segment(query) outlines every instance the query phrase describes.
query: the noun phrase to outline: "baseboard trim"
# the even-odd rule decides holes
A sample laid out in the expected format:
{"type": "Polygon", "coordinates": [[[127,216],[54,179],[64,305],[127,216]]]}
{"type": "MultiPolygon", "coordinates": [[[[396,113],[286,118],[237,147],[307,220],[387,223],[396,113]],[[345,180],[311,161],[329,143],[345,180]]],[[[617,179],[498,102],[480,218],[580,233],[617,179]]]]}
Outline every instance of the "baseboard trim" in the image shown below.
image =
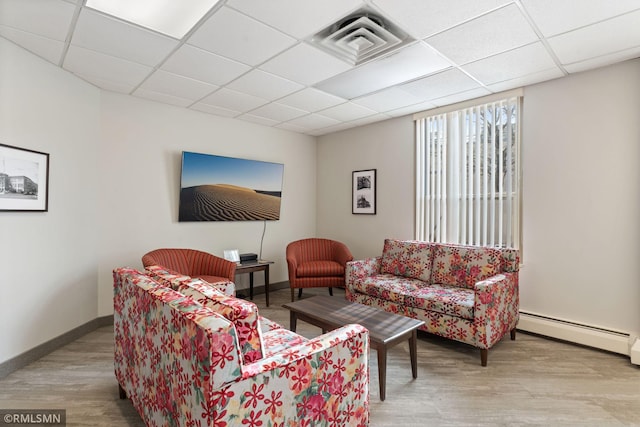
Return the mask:
{"type": "Polygon", "coordinates": [[[629,356],[630,352],[629,346],[630,334],[623,332],[579,323],[550,317],[528,312],[520,311],[520,319],[517,328],[524,331],[583,345],[604,350],[629,356]]]}
{"type": "Polygon", "coordinates": [[[0,363],[0,378],[4,378],[10,374],[24,367],[46,355],[63,346],[68,344],[94,330],[100,327],[113,324],[113,315],[109,315],[96,318],[57,337],[35,347],[15,357],[4,362],[0,363]]]}

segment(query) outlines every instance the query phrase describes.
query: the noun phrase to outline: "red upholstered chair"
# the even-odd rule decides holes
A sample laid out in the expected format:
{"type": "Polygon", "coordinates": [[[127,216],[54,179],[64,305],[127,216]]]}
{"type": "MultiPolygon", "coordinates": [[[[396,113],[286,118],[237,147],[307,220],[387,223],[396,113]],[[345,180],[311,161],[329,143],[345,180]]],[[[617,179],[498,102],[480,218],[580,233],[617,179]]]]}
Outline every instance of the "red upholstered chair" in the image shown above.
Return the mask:
{"type": "Polygon", "coordinates": [[[294,301],[294,289],[299,289],[297,298],[301,297],[303,288],[320,287],[328,287],[332,296],[332,287],[345,287],[345,267],[347,262],[353,260],[353,256],[347,246],[340,242],[321,238],[309,238],[291,242],[286,249],[286,256],[288,267],[289,282],[291,289],[291,300],[294,301]]]}
{"type": "Polygon", "coordinates": [[[234,282],[235,276],[236,264],[232,262],[208,253],[197,250],[189,249],[162,248],[149,252],[142,257],[142,262],[145,268],[152,265],[158,265],[181,274],[196,278],[200,278],[206,282],[213,283],[224,281],[229,281],[234,282]]]}

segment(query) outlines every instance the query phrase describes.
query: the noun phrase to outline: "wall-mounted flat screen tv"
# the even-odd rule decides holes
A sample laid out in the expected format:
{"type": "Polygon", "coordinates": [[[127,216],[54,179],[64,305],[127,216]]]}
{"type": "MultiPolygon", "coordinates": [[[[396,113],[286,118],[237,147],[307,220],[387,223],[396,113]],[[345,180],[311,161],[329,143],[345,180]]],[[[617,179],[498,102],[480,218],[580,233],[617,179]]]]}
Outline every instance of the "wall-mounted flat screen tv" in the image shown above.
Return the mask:
{"type": "Polygon", "coordinates": [[[284,164],[183,151],[182,156],[181,183],[179,202],[179,221],[252,221],[279,220],[280,214],[284,164]]]}

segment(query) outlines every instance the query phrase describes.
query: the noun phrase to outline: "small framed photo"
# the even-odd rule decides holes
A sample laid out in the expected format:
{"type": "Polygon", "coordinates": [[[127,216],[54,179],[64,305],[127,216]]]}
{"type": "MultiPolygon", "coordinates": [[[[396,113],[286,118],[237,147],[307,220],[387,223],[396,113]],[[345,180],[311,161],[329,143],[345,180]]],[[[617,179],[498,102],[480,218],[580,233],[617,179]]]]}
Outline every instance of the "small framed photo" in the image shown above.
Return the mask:
{"type": "Polygon", "coordinates": [[[48,186],[49,164],[49,154],[12,146],[0,144],[0,211],[30,211],[43,212],[48,211],[48,186]]]}
{"type": "Polygon", "coordinates": [[[376,169],[354,171],[352,174],[352,214],[376,214],[376,169]]]}

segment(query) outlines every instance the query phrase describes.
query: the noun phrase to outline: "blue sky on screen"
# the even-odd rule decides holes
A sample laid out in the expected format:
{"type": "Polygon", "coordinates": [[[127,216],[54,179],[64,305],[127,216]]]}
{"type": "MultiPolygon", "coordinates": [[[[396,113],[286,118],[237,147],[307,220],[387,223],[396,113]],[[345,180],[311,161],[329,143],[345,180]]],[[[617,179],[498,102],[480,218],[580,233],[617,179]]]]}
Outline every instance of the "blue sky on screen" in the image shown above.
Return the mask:
{"type": "Polygon", "coordinates": [[[227,184],[265,191],[282,191],[283,164],[213,155],[189,152],[183,152],[183,157],[181,183],[181,188],[185,188],[199,185],[218,184],[227,184]]]}

